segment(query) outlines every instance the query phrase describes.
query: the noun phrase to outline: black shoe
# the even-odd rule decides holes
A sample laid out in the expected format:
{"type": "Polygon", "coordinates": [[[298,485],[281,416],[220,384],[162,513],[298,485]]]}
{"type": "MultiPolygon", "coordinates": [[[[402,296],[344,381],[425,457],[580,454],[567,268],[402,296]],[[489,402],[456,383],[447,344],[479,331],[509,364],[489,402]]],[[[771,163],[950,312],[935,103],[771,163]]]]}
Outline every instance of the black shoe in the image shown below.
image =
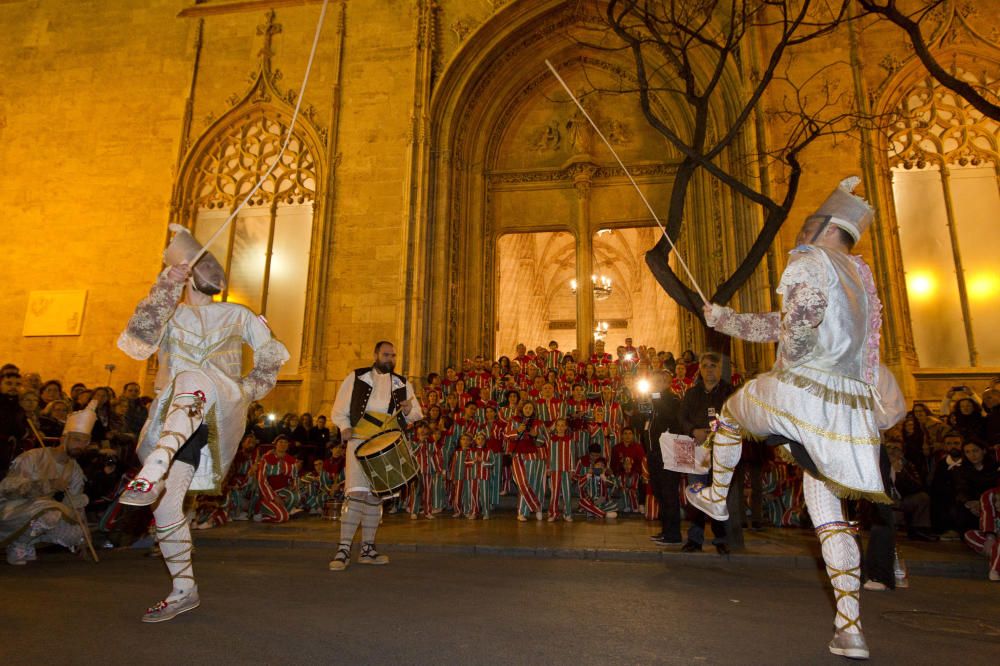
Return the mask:
{"type": "Polygon", "coordinates": [[[664,538],[664,534],[662,532],[649,537],[650,540],[655,542],[664,538]]]}
{"type": "Polygon", "coordinates": [[[682,546],[681,551],[686,553],[697,552],[702,552],[702,546],[703,545],[688,541],[682,546]]]}
{"type": "Polygon", "coordinates": [[[657,537],[650,539],[656,544],[665,546],[670,545],[678,545],[684,542],[678,537],[666,538],[668,537],[657,537]]]}
{"type": "Polygon", "coordinates": [[[720,544],[715,545],[717,552],[720,556],[727,556],[731,553],[729,547],[725,544],[720,544]]]}
{"type": "Polygon", "coordinates": [[[915,541],[932,542],[936,542],[940,541],[940,537],[929,534],[921,530],[912,530],[908,532],[908,538],[915,541]]]}
{"type": "Polygon", "coordinates": [[[758,521],[752,521],[749,529],[753,532],[757,532],[761,531],[765,528],[762,523],[758,521]]]}

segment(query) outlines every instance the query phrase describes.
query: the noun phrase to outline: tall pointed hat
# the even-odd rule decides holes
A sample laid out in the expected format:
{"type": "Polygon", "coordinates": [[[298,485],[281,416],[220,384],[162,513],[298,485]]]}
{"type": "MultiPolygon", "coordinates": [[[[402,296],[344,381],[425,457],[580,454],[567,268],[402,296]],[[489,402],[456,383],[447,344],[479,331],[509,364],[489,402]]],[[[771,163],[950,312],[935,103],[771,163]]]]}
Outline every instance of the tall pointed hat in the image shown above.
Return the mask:
{"type": "Polygon", "coordinates": [[[853,237],[856,243],[872,222],[874,210],[866,200],[851,193],[862,180],[856,176],[852,176],[842,180],[838,186],[821,205],[807,220],[817,219],[828,222],[845,230],[853,237]]]}
{"type": "MultiPolygon", "coordinates": [[[[225,272],[222,266],[212,253],[206,251],[192,268],[192,274],[196,288],[200,291],[207,294],[214,294],[222,292],[226,284],[225,272]]],[[[178,224],[172,224],[168,227],[176,233],[163,253],[164,263],[173,266],[191,262],[203,248],[200,242],[192,236],[188,229],[178,224]]]]}

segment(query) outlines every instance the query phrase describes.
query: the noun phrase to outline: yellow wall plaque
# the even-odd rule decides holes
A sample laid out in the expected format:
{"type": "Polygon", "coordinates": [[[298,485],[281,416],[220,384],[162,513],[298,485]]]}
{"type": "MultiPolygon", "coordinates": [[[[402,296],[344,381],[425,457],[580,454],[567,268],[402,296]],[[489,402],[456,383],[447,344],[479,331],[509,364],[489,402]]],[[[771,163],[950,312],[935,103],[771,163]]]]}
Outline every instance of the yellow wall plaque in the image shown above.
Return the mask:
{"type": "Polygon", "coordinates": [[[22,336],[28,337],[37,336],[65,336],[80,335],[87,295],[87,290],[61,290],[59,291],[30,291],[29,295],[22,336]]]}

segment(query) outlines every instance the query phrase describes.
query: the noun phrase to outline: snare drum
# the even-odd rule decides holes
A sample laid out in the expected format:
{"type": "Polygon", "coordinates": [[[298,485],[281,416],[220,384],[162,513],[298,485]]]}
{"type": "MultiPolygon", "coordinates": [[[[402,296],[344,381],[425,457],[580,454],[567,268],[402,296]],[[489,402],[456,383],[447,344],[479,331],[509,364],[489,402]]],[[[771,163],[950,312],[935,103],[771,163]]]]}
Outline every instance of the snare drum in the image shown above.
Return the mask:
{"type": "Polygon", "coordinates": [[[409,443],[401,430],[391,429],[370,437],[359,445],[355,452],[359,464],[369,481],[371,492],[378,497],[385,498],[396,496],[418,473],[418,468],[410,450],[409,443]]]}

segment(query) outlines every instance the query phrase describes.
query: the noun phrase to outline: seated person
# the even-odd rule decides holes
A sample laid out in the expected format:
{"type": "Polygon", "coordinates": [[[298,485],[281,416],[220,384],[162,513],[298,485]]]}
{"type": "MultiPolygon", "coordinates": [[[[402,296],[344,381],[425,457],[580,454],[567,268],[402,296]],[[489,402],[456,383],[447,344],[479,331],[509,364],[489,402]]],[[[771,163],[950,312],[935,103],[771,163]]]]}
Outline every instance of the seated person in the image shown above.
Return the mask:
{"type": "Polygon", "coordinates": [[[623,496],[623,507],[625,512],[639,512],[641,508],[638,501],[638,492],[643,462],[645,458],[645,451],[641,443],[636,441],[634,430],[630,427],[625,427],[622,431],[622,440],[612,448],[611,470],[620,479],[623,496]]]}
{"type": "Polygon", "coordinates": [[[905,459],[901,441],[890,441],[885,444],[891,467],[890,472],[891,487],[887,488],[887,492],[894,501],[895,507],[903,512],[909,539],[925,541],[938,541],[937,537],[931,535],[931,500],[920,474],[915,465],[905,459]]]}
{"type": "Polygon", "coordinates": [[[73,549],[84,543],[84,535],[80,525],[79,512],[89,503],[84,491],[85,476],[76,459],[86,451],[97,415],[91,408],[73,414],[68,418],[59,446],[33,449],[22,454],[15,459],[8,474],[0,484],[0,545],[6,546],[7,562],[13,565],[22,565],[36,559],[35,546],[39,543],[54,543],[73,549]]]}
{"type": "Polygon", "coordinates": [[[301,499],[298,476],[299,462],[287,452],[291,441],[284,435],[278,435],[274,441],[274,448],[260,457],[256,471],[257,488],[259,498],[254,519],[260,514],[262,522],[286,522],[294,515],[301,512],[300,503],[301,499]]]}
{"type": "Polygon", "coordinates": [[[955,498],[954,473],[963,461],[962,449],[964,442],[962,436],[954,431],[950,431],[943,439],[943,443],[932,450],[926,487],[931,497],[932,524],[936,533],[940,533],[943,539],[956,540],[959,536],[953,521],[955,498]]]}
{"type": "MultiPolygon", "coordinates": [[[[339,459],[332,457],[314,460],[312,471],[302,477],[304,490],[302,502],[311,515],[322,515],[324,506],[329,501],[333,500],[338,493],[342,494],[344,459],[342,455],[339,459]]],[[[344,446],[339,446],[337,450],[343,451],[344,446]]]]}
{"type": "Polygon", "coordinates": [[[955,500],[953,520],[959,532],[978,528],[981,510],[980,499],[983,493],[997,485],[1000,480],[997,462],[987,457],[984,444],[979,439],[969,439],[963,445],[963,461],[954,471],[955,500]]]}
{"type": "Polygon", "coordinates": [[[579,491],[579,508],[586,513],[588,517],[610,519],[616,518],[620,504],[611,497],[618,486],[618,482],[607,467],[607,461],[602,455],[602,448],[600,444],[590,444],[588,455],[582,457],[578,460],[574,475],[579,491]]]}
{"type": "Polygon", "coordinates": [[[1000,530],[1000,485],[987,491],[980,497],[979,528],[966,531],[964,535],[965,542],[976,552],[989,558],[989,567],[988,580],[1000,583],[1000,542],[997,538],[997,534],[1000,530]]]}

